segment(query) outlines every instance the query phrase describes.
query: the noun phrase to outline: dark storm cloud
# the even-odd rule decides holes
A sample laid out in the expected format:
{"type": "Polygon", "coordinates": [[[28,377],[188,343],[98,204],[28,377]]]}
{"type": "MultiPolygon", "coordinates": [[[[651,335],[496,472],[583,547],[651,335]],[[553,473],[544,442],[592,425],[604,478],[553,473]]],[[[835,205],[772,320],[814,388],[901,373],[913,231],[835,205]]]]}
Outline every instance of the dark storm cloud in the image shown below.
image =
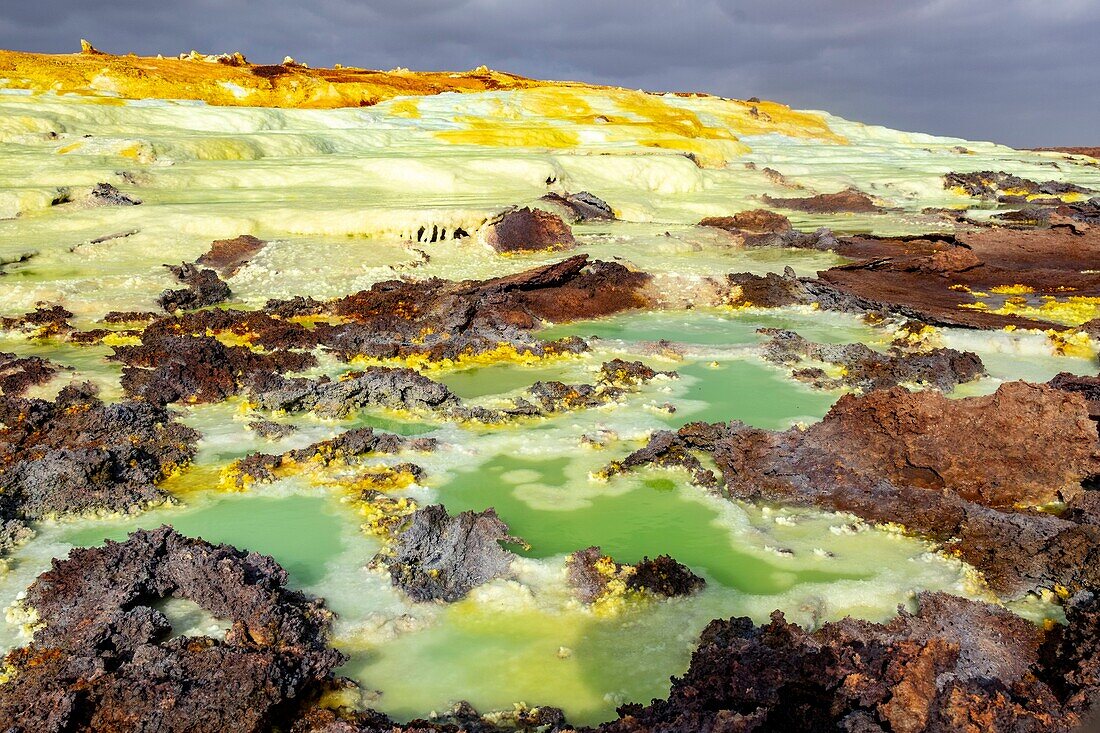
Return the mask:
{"type": "Polygon", "coordinates": [[[0,0],[0,47],[53,52],[72,51],[83,36],[107,51],[174,54],[194,48],[206,52],[241,50],[253,61],[279,61],[285,53],[314,65],[351,64],[375,68],[464,69],[482,64],[531,76],[580,79],[657,90],[698,90],[739,97],[760,96],[892,127],[1021,145],[1100,145],[1100,3],[1095,0],[845,0],[615,0],[169,0],[47,0],[27,2],[0,0]]]}

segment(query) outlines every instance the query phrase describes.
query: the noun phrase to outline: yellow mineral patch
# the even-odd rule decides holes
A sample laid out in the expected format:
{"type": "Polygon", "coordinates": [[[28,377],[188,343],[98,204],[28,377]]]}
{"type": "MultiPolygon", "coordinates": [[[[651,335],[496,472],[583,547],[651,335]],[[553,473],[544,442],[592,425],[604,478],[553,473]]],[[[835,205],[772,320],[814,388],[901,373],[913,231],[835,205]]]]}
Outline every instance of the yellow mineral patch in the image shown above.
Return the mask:
{"type": "Polygon", "coordinates": [[[102,344],[110,346],[134,346],[141,345],[141,337],[137,336],[120,333],[111,333],[104,336],[101,341],[102,344]]]}
{"type": "Polygon", "coordinates": [[[1052,321],[1072,326],[1076,326],[1100,317],[1100,297],[1084,296],[1070,296],[1064,299],[1060,299],[1054,296],[1043,296],[1043,302],[1037,305],[1014,299],[1005,302],[1001,307],[989,312],[1001,315],[1015,315],[1025,318],[1031,318],[1052,321]]]}
{"type": "Polygon", "coordinates": [[[1009,295],[1021,295],[1030,294],[1035,292],[1034,288],[1026,285],[1018,284],[1012,284],[1008,285],[993,286],[990,290],[992,293],[1009,295]]]}
{"type": "Polygon", "coordinates": [[[1093,343],[1088,334],[1074,330],[1059,331],[1051,329],[1045,332],[1048,338],[1053,345],[1056,353],[1060,355],[1088,359],[1093,359],[1096,355],[1093,343]]]}

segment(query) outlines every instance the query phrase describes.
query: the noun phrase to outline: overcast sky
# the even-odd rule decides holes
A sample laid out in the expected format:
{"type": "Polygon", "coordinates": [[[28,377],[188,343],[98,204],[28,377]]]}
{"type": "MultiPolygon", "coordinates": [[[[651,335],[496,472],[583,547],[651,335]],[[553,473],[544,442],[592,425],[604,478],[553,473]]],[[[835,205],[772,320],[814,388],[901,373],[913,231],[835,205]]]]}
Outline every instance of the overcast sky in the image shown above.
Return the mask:
{"type": "Polygon", "coordinates": [[[824,109],[848,118],[897,128],[1023,145],[1100,145],[1100,0],[333,0],[0,0],[0,47],[47,52],[73,52],[83,36],[105,51],[174,54],[195,49],[205,52],[241,51],[252,61],[277,62],[286,54],[317,67],[340,63],[371,68],[468,69],[482,64],[532,77],[577,79],[654,90],[692,90],[745,98],[755,96],[785,102],[797,108],[824,109]]]}

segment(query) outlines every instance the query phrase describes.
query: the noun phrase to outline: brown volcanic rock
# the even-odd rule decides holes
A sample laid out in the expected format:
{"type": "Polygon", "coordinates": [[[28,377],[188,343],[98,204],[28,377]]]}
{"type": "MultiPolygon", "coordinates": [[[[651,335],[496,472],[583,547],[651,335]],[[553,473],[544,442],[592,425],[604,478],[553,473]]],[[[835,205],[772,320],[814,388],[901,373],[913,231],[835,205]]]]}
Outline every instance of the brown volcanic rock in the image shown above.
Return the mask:
{"type": "Polygon", "coordinates": [[[211,402],[240,392],[247,386],[266,382],[271,375],[304,369],[316,363],[311,351],[319,346],[346,360],[359,356],[383,359],[414,357],[436,361],[469,357],[505,347],[526,354],[541,356],[585,351],[588,345],[576,337],[547,342],[531,334],[546,321],[566,321],[595,317],[653,305],[650,277],[616,263],[592,262],[583,254],[552,264],[489,280],[447,281],[434,278],[413,282],[395,280],[379,283],[370,289],[325,303],[302,297],[268,303],[263,310],[212,309],[168,315],[153,321],[141,333],[142,345],[117,347],[112,358],[125,364],[123,384],[129,393],[166,403],[182,399],[211,402]],[[246,346],[221,343],[216,336],[262,348],[262,352],[246,346]],[[309,327],[298,320],[303,318],[314,321],[309,327]]]}
{"type": "Polygon", "coordinates": [[[169,313],[179,310],[190,310],[215,305],[230,299],[231,291],[214,270],[201,268],[189,263],[183,263],[178,266],[166,266],[186,288],[164,290],[156,302],[169,313]]]}
{"type": "Polygon", "coordinates": [[[699,226],[719,228],[729,231],[744,231],[754,233],[779,233],[791,231],[792,227],[788,217],[765,209],[756,209],[740,212],[731,216],[717,217],[706,217],[700,221],[699,226]]]}
{"type": "Polygon", "coordinates": [[[1090,417],[1094,420],[1100,420],[1100,376],[1085,376],[1062,372],[1057,375],[1047,383],[1051,386],[1066,391],[1080,394],[1087,400],[1090,417]]]}
{"type": "Polygon", "coordinates": [[[713,621],[703,633],[686,676],[674,680],[669,697],[646,706],[631,704],[619,709],[620,719],[599,727],[602,733],[725,731],[751,733],[785,733],[789,731],[893,731],[897,733],[1073,731],[1096,685],[1095,660],[1085,655],[1096,646],[1096,600],[1088,593],[1070,603],[1067,630],[1047,633],[1001,608],[939,593],[921,593],[916,614],[903,613],[885,625],[847,619],[826,625],[811,633],[786,622],[778,611],[767,625],[756,627],[748,617],[713,621]]]}
{"type": "Polygon", "coordinates": [[[1091,194],[1089,189],[1073,184],[1050,180],[1043,182],[1038,182],[1001,171],[979,171],[963,173],[950,172],[944,176],[944,189],[960,189],[969,196],[986,199],[993,199],[1003,202],[1026,201],[1028,196],[1048,197],[1055,204],[1060,203],[1059,197],[1069,194],[1091,194]]]}
{"type": "Polygon", "coordinates": [[[485,243],[498,253],[507,253],[541,251],[557,251],[571,249],[576,245],[571,229],[559,216],[543,210],[526,207],[505,213],[497,220],[488,224],[483,236],[485,243]]]}
{"type": "Polygon", "coordinates": [[[705,586],[705,580],[693,573],[690,569],[665,554],[653,559],[645,557],[635,565],[622,564],[603,554],[600,548],[594,546],[572,553],[568,558],[568,578],[579,600],[590,604],[598,600],[608,589],[609,584],[613,579],[622,582],[626,589],[650,594],[659,598],[666,598],[689,595],[705,586]]]}
{"type": "Polygon", "coordinates": [[[1091,271],[1100,260],[1100,227],[1091,227],[1079,233],[1065,226],[1045,229],[988,228],[962,233],[956,237],[896,238],[853,237],[842,239],[838,253],[861,260],[819,273],[818,285],[863,301],[877,303],[883,310],[915,315],[929,324],[999,329],[1010,325],[1023,328],[1066,328],[1060,324],[1012,315],[1000,315],[968,307],[978,301],[969,291],[987,291],[997,286],[1022,285],[1032,289],[1036,295],[1100,297],[1100,274],[1091,271]]]}
{"type": "Polygon", "coordinates": [[[699,484],[719,483],[693,454],[697,451],[711,452],[728,494],[741,499],[808,505],[855,514],[870,521],[896,523],[943,543],[981,571],[995,591],[1012,596],[1056,584],[1078,589],[1100,582],[1100,527],[1018,507],[1079,499],[1090,493],[1082,487],[1100,473],[1100,445],[1082,397],[1045,386],[1009,382],[989,396],[950,400],[935,392],[912,393],[900,388],[841,398],[823,420],[804,430],[796,428],[778,433],[752,428],[736,422],[725,425],[690,424],[677,433],[657,432],[646,447],[607,468],[612,474],[646,464],[685,467],[699,484]],[[1042,460],[1035,460],[1035,446],[1042,446],[1042,460]]]}
{"type": "Polygon", "coordinates": [[[216,240],[212,242],[210,250],[202,255],[196,260],[196,264],[211,268],[216,271],[223,278],[230,278],[245,265],[269,243],[250,235],[241,235],[231,239],[216,240]]]}
{"type": "Polygon", "coordinates": [[[61,367],[45,359],[36,356],[20,357],[12,353],[0,352],[0,395],[19,396],[23,394],[31,387],[48,383],[61,367]]]}
{"type": "Polygon", "coordinates": [[[168,411],[145,402],[102,403],[89,383],[63,388],[54,402],[0,396],[0,518],[39,519],[55,515],[78,514],[101,511],[129,512],[164,500],[165,496],[155,485],[191,459],[198,436],[194,430],[174,421],[168,411]]]}
{"type": "Polygon", "coordinates": [[[762,200],[769,206],[777,207],[814,214],[841,213],[874,213],[882,210],[872,199],[865,194],[855,189],[846,189],[837,193],[820,194],[808,197],[778,198],[765,195],[762,200]]]}
{"type": "Polygon", "coordinates": [[[228,730],[257,733],[288,722],[288,715],[303,699],[308,699],[345,658],[326,644],[331,616],[321,602],[285,588],[286,572],[271,558],[184,537],[165,526],[156,531],[136,531],[123,543],[109,542],[101,548],[75,550],[32,583],[24,602],[43,623],[28,646],[9,653],[6,662],[15,670],[12,680],[0,686],[0,718],[11,733],[47,733],[107,731],[218,733],[228,730]],[[231,625],[223,640],[206,637],[170,637],[170,621],[150,603],[170,596],[188,599],[231,625]]]}

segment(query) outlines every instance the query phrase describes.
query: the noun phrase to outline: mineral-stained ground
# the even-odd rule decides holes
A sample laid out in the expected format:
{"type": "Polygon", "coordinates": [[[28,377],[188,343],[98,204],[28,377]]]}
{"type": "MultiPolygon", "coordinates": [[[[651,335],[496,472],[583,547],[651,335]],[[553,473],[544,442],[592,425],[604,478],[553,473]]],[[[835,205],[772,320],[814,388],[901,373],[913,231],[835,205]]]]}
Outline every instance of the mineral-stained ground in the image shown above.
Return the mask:
{"type": "Polygon", "coordinates": [[[238,54],[147,58],[107,55],[84,43],[82,53],[57,57],[0,51],[0,606],[0,731],[288,731],[292,733],[539,730],[783,732],[1072,731],[1090,716],[1100,683],[1100,167],[1094,147],[1035,151],[892,131],[775,104],[531,80],[481,68],[458,74],[252,64],[238,54]]]}

